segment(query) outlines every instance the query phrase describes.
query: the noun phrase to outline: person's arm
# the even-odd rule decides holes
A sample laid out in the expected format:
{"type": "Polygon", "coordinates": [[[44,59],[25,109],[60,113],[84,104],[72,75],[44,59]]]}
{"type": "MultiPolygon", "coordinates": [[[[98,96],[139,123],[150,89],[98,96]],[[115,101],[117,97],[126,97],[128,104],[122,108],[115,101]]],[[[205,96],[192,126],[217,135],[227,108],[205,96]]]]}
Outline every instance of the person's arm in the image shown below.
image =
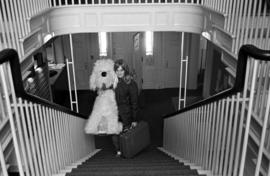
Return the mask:
{"type": "Polygon", "coordinates": [[[130,98],[132,117],[132,122],[137,122],[138,118],[137,120],[138,104],[138,87],[135,81],[132,80],[130,84],[129,85],[129,90],[130,98]]]}

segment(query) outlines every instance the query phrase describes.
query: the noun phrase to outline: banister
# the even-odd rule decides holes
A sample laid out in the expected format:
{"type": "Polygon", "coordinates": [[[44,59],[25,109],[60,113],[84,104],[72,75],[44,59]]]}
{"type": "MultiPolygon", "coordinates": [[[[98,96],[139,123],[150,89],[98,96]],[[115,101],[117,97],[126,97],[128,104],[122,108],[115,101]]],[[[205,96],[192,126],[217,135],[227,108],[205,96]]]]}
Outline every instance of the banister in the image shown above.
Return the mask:
{"type": "Polygon", "coordinates": [[[70,109],[67,108],[49,101],[38,97],[34,95],[28,94],[24,89],[22,79],[21,70],[19,60],[19,58],[16,50],[12,49],[5,49],[0,52],[0,64],[2,64],[5,62],[10,62],[10,64],[12,75],[13,82],[16,96],[19,97],[23,98],[23,99],[42,104],[55,109],[65,112],[69,114],[74,115],[81,118],[85,119],[89,118],[88,117],[70,110],[70,109]]]}
{"type": "Polygon", "coordinates": [[[197,102],[180,110],[173,113],[168,114],[162,117],[164,118],[164,119],[187,111],[204,105],[209,104],[218,100],[228,97],[237,93],[243,91],[245,80],[246,69],[248,57],[249,56],[253,57],[255,60],[270,61],[270,50],[264,50],[260,49],[253,45],[248,44],[241,46],[238,55],[237,67],[236,72],[236,78],[233,87],[227,90],[223,91],[208,98],[197,102]]]}

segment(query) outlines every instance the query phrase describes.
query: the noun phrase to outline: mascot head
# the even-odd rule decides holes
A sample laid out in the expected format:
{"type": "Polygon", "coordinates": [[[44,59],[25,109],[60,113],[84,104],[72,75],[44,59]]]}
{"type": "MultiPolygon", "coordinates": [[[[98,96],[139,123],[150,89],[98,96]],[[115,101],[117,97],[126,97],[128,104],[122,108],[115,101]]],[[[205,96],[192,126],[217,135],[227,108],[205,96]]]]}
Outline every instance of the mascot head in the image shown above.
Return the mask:
{"type": "Polygon", "coordinates": [[[118,81],[117,75],[116,74],[114,70],[114,64],[113,60],[109,59],[100,59],[96,61],[90,77],[90,89],[93,90],[103,90],[111,88],[116,88],[118,81]]]}

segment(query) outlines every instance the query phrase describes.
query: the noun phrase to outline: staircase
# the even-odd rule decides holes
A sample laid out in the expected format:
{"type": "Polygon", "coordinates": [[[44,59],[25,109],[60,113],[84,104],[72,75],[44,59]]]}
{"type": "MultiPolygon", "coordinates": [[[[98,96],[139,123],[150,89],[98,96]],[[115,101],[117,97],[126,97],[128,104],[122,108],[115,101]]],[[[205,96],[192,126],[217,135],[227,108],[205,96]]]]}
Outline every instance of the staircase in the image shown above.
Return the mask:
{"type": "Polygon", "coordinates": [[[69,173],[65,176],[90,176],[88,175],[95,176],[177,176],[195,176],[199,175],[197,171],[192,169],[191,170],[189,166],[185,166],[185,165],[170,157],[156,148],[149,148],[142,152],[133,158],[131,159],[127,159],[119,157],[116,157],[113,151],[104,149],[99,152],[91,158],[87,160],[76,168],[75,168],[69,173]]]}

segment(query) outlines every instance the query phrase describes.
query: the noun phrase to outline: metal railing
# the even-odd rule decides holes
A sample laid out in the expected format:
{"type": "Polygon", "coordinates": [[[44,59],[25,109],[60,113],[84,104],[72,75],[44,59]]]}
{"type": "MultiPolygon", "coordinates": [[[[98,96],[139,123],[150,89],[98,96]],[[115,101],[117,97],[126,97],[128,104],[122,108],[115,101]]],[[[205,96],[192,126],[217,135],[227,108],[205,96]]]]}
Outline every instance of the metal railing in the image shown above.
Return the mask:
{"type": "Polygon", "coordinates": [[[269,16],[270,10],[269,4],[267,7],[267,1],[261,0],[238,0],[240,1],[228,0],[216,1],[210,0],[25,0],[19,1],[11,0],[2,0],[0,3],[0,8],[2,13],[0,13],[0,50],[7,48],[13,48],[17,50],[21,59],[25,55],[24,50],[23,41],[35,31],[31,31],[31,27],[30,20],[33,16],[41,14],[46,16],[46,10],[56,7],[87,6],[106,5],[110,6],[115,5],[131,5],[172,4],[186,4],[201,5],[225,15],[225,21],[224,30],[228,32],[233,38],[233,44],[232,53],[236,54],[242,44],[252,44],[265,49],[269,48],[270,44],[269,40],[270,30],[269,16]]]}
{"type": "Polygon", "coordinates": [[[269,153],[270,131],[268,129],[269,125],[270,95],[270,69],[270,51],[262,50],[250,45],[246,45],[241,48],[239,52],[236,80],[234,87],[219,94],[197,103],[183,109],[171,115],[168,115],[164,123],[164,148],[168,151],[178,156],[188,163],[192,163],[204,170],[210,171],[214,175],[221,175],[240,176],[245,175],[244,171],[257,176],[261,173],[270,173],[270,164],[263,168],[262,160],[262,156],[266,156],[268,161],[270,160],[269,153]],[[257,150],[248,144],[249,138],[256,143],[259,149],[257,150]],[[251,166],[246,163],[253,163],[255,169],[253,171],[251,166]],[[254,158],[249,156],[254,154],[254,158]]]}
{"type": "Polygon", "coordinates": [[[93,136],[86,135],[83,130],[87,118],[70,110],[60,106],[27,94],[22,87],[22,83],[20,67],[17,52],[13,50],[8,49],[0,52],[0,79],[1,111],[1,117],[3,117],[1,124],[0,134],[9,136],[2,140],[0,144],[2,151],[0,151],[0,157],[2,173],[6,176],[8,167],[8,157],[6,150],[10,149],[14,149],[20,175],[35,176],[47,176],[57,174],[71,166],[79,160],[85,157],[95,150],[93,136]],[[10,129],[9,133],[4,131],[5,126],[10,129]]]}
{"type": "Polygon", "coordinates": [[[214,10],[221,13],[225,15],[225,19],[224,30],[230,34],[233,38],[232,53],[237,54],[240,47],[244,44],[252,44],[260,48],[265,49],[269,49],[270,45],[269,39],[270,37],[270,5],[264,0],[237,0],[239,1],[231,0],[225,0],[221,1],[213,0],[204,0],[204,6],[214,10]]]}

